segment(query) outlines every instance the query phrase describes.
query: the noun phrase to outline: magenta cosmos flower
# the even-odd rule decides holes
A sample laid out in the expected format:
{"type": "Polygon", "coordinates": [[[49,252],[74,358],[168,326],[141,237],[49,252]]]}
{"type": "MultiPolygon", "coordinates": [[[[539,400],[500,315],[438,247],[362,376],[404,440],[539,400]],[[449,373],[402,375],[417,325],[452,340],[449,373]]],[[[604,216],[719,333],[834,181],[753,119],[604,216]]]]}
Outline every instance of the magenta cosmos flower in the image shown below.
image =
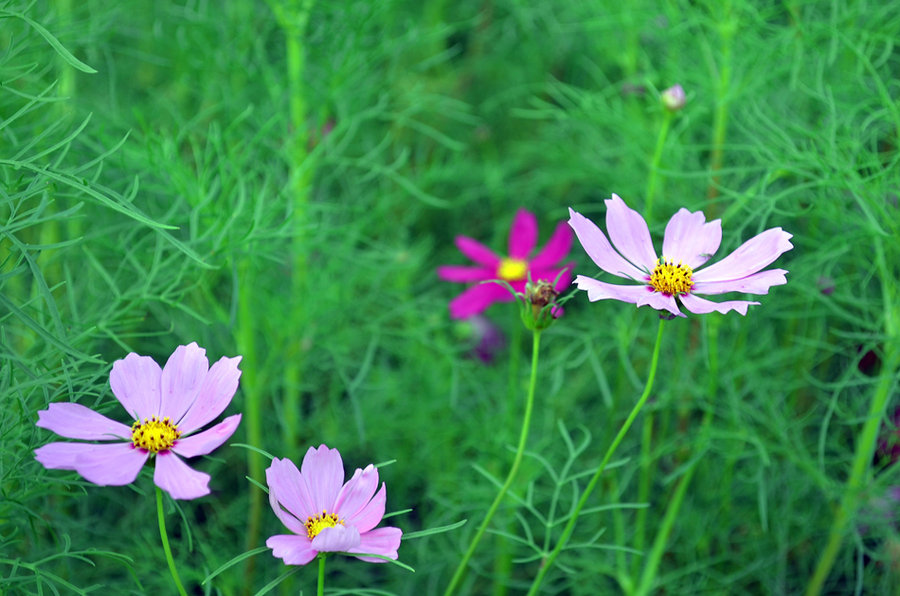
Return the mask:
{"type": "MultiPolygon", "coordinates": [[[[265,543],[287,565],[306,565],[321,552],[338,552],[376,554],[397,560],[402,531],[394,527],[373,528],[381,521],[385,511],[386,491],[384,483],[378,491],[378,471],[371,463],[364,469],[358,469],[345,485],[342,458],[337,450],[321,444],[318,449],[310,447],[303,460],[300,471],[290,459],[274,459],[266,474],[271,506],[280,520],[293,534],[271,536],[265,543]]],[[[378,563],[386,560],[371,557],[358,556],[363,561],[378,563]]]]}
{"type": "Polygon", "coordinates": [[[241,372],[237,367],[242,357],[222,358],[210,368],[204,350],[195,343],[177,347],[162,370],[152,358],[131,353],[114,363],[110,375],[110,385],[113,393],[134,421],[130,426],[110,419],[78,403],[53,403],[45,410],[40,411],[37,426],[48,429],[63,437],[103,442],[97,443],[53,442],[35,450],[36,459],[47,468],[73,470],[92,483],[99,485],[124,485],[132,483],[150,456],[155,458],[154,483],[176,499],[193,499],[209,494],[209,475],[192,469],[177,456],[193,457],[210,453],[232,436],[241,420],[241,414],[234,415],[203,432],[192,434],[221,414],[231,401],[236,390],[241,372]]]}
{"type": "MultiPolygon", "coordinates": [[[[532,281],[542,280],[552,282],[559,277],[556,288],[559,292],[570,284],[572,263],[560,267],[557,263],[568,255],[572,241],[571,231],[562,222],[558,224],[546,246],[534,256],[530,257],[537,243],[538,227],[535,215],[524,209],[519,209],[514,218],[509,236],[509,257],[501,257],[479,242],[469,237],[457,236],[455,242],[462,253],[477,264],[477,266],[442,266],[438,268],[438,276],[445,281],[465,283],[495,280],[505,280],[517,293],[523,293],[530,273],[532,281]]],[[[503,285],[492,283],[480,283],[469,288],[450,302],[451,316],[460,320],[482,312],[495,302],[512,302],[515,298],[503,285]]]]}
{"type": "Polygon", "coordinates": [[[761,270],[793,246],[788,240],[793,236],[779,228],[769,229],[750,239],[721,261],[695,272],[709,260],[719,248],[722,233],[720,220],[706,222],[703,212],[690,212],[682,207],[666,225],[662,257],[656,255],[646,221],[614,193],[611,199],[605,201],[607,208],[606,225],[612,244],[593,222],[571,209],[569,223],[590,258],[605,272],[636,282],[631,285],[619,285],[602,282],[582,275],[575,277],[577,288],[587,291],[589,300],[615,299],[641,306],[646,305],[681,316],[679,304],[694,313],[726,312],[734,310],[745,316],[748,306],[760,303],[741,300],[714,302],[698,297],[733,292],[767,294],[771,286],[786,284],[784,269],[761,270]]]}

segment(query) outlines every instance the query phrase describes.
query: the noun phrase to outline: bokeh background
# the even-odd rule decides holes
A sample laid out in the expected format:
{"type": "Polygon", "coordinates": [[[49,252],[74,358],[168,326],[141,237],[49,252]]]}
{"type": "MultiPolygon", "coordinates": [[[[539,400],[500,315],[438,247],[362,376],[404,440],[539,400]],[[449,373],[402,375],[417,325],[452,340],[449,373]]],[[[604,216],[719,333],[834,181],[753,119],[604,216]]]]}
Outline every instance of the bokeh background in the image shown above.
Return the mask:
{"type": "MultiPolygon", "coordinates": [[[[668,323],[652,401],[627,438],[543,590],[548,594],[621,593],[643,573],[647,550],[682,492],[652,586],[653,594],[800,594],[812,576],[841,502],[849,513],[824,593],[887,594],[899,588],[897,390],[900,325],[899,13],[896,2],[719,0],[654,2],[463,0],[152,2],[6,0],[0,11],[0,594],[173,593],[159,545],[150,468],[130,487],[96,487],[70,472],[44,470],[32,454],[53,435],[35,427],[37,411],[56,401],[76,401],[124,421],[107,383],[111,363],[133,351],[164,361],[177,345],[197,341],[211,357],[243,355],[241,387],[227,413],[245,413],[232,443],[191,464],[213,475],[210,497],[167,505],[170,534],[183,579],[193,594],[253,594],[289,570],[265,552],[200,583],[213,571],[282,530],[259,487],[266,460],[240,442],[299,462],[307,448],[323,443],[341,450],[348,470],[383,461],[389,511],[406,511],[386,521],[409,533],[470,520],[459,528],[402,543],[399,557],[417,572],[351,560],[330,562],[328,586],[336,594],[430,594],[442,591],[511,462],[527,382],[530,341],[513,304],[492,306],[479,321],[452,321],[446,304],[464,288],[438,280],[437,265],[466,263],[453,244],[455,235],[472,236],[502,253],[516,208],[536,213],[543,243],[570,206],[603,224],[605,199],[614,192],[640,212],[652,178],[655,196],[650,222],[658,247],[667,218],[683,206],[723,220],[722,256],[765,228],[784,227],[796,246],[775,264],[791,273],[747,314],[693,316],[668,323]],[[659,94],[676,83],[687,91],[685,108],[667,116],[659,94]],[[504,339],[484,353],[474,351],[486,325],[504,339]],[[653,469],[645,500],[638,485],[639,462],[653,469]]],[[[610,301],[591,304],[581,293],[542,340],[537,409],[525,467],[471,566],[464,594],[516,594],[529,586],[544,553],[556,543],[563,520],[644,385],[658,317],[656,312],[610,301]]],[[[312,566],[277,584],[274,594],[313,590],[312,566]]],[[[576,243],[571,254],[578,274],[597,275],[597,270],[576,243]]]]}

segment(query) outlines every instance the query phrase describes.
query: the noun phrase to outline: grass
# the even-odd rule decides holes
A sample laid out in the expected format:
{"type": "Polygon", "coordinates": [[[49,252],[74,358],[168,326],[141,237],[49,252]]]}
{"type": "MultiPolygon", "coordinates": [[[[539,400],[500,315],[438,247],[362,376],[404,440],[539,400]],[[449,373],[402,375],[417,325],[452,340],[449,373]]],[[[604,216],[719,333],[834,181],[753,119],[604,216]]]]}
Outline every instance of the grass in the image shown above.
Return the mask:
{"type": "MultiPolygon", "coordinates": [[[[541,588],[546,594],[649,593],[894,593],[900,590],[898,503],[886,497],[900,475],[878,440],[895,441],[900,342],[899,63],[894,47],[900,20],[890,3],[835,2],[399,2],[90,2],[0,1],[0,584],[0,593],[171,593],[156,522],[151,469],[128,487],[96,487],[74,473],[43,469],[32,453],[54,435],[33,425],[51,402],[74,401],[124,421],[107,383],[111,363],[133,351],[164,361],[177,345],[197,341],[212,357],[243,355],[241,387],[227,413],[245,413],[231,442],[191,464],[212,475],[210,497],[165,503],[169,540],[188,594],[255,594],[290,570],[267,551],[248,557],[201,585],[209,574],[283,530],[259,487],[267,460],[240,442],[298,462],[309,445],[340,448],[348,470],[395,459],[380,472],[388,488],[387,511],[413,510],[388,519],[406,533],[468,523],[402,542],[399,559],[416,570],[331,557],[325,584],[329,593],[442,593],[511,465],[529,377],[530,344],[513,305],[493,305],[485,315],[507,338],[489,365],[471,356],[474,327],[448,316],[447,302],[463,288],[437,279],[437,265],[464,263],[453,237],[468,235],[503,253],[515,209],[523,206],[538,215],[542,244],[570,207],[602,223],[604,200],[614,191],[640,212],[652,193],[651,230],[659,247],[666,220],[682,206],[723,220],[722,256],[767,227],[791,231],[794,248],[775,263],[791,273],[745,316],[713,314],[668,322],[653,392],[605,472],[541,588]],[[667,117],[658,94],[678,82],[688,91],[685,109],[667,117]]],[[[580,292],[566,303],[566,315],[543,334],[531,434],[516,479],[473,558],[459,594],[525,594],[647,379],[658,313],[612,301],[590,303],[580,292]]],[[[271,587],[274,593],[312,592],[317,572],[312,564],[271,587]]],[[[582,275],[599,273],[576,242],[570,257],[582,275]]]]}

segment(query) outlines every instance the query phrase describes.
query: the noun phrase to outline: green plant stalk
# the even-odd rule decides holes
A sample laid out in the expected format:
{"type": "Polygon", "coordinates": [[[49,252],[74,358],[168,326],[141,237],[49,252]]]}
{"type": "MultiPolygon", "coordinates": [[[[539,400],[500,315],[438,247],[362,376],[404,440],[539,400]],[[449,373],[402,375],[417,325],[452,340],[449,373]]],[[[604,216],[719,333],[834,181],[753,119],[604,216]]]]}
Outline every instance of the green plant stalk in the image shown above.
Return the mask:
{"type": "Polygon", "coordinates": [[[159,487],[155,487],[159,529],[164,552],[169,569],[179,594],[182,596],[188,596],[180,579],[171,551],[166,531],[163,507],[162,491],[159,487]]]}
{"type": "Polygon", "coordinates": [[[623,424],[604,456],[597,470],[582,494],[577,505],[564,529],[556,546],[545,559],[527,595],[532,596],[537,594],[543,580],[556,558],[565,546],[573,531],[579,515],[600,479],[606,466],[649,397],[653,386],[658,363],[664,324],[664,319],[661,318],[653,351],[648,379],[642,394],[623,424]]]}
{"type": "Polygon", "coordinates": [[[653,206],[657,188],[659,176],[658,172],[660,167],[663,150],[673,118],[673,113],[667,109],[664,112],[664,118],[658,134],[657,140],[651,162],[645,198],[644,216],[649,225],[653,226],[653,206]]]}
{"type": "Polygon", "coordinates": [[[324,596],[325,574],[325,568],[326,556],[323,554],[319,554],[318,558],[319,560],[318,570],[317,589],[317,596],[324,596]]]}
{"type": "Polygon", "coordinates": [[[900,335],[897,328],[900,321],[900,307],[896,300],[896,291],[892,284],[893,277],[887,265],[881,240],[876,238],[875,243],[876,265],[881,275],[885,325],[885,352],[880,379],[872,398],[864,425],[856,446],[852,468],[830,530],[828,540],[815,570],[807,586],[806,596],[814,596],[820,594],[840,549],[848,522],[856,513],[866,474],[869,471],[882,420],[897,377],[900,335]]]}
{"type": "Polygon", "coordinates": [[[500,489],[470,545],[459,564],[444,593],[447,596],[453,594],[464,578],[467,570],[468,564],[489,524],[513,482],[523,459],[531,422],[537,377],[541,331],[533,330],[533,337],[531,374],[522,425],[518,444],[514,460],[507,477],[500,489]]]}
{"type": "Polygon", "coordinates": [[[733,9],[731,1],[723,3],[721,9],[725,12],[725,16],[719,24],[719,34],[721,39],[720,60],[715,86],[716,94],[715,98],[716,104],[714,113],[713,134],[710,161],[710,180],[707,192],[707,216],[714,213],[713,207],[714,201],[719,196],[719,173],[722,167],[723,159],[723,147],[726,139],[729,107],[729,100],[731,73],[732,42],[738,26],[737,18],[732,16],[733,9]]]}
{"type": "MultiPolygon", "coordinates": [[[[638,503],[648,503],[649,499],[652,471],[654,467],[651,460],[651,449],[654,421],[653,411],[648,411],[643,418],[640,466],[640,473],[638,481],[638,503]]],[[[635,541],[634,548],[638,551],[643,551],[645,543],[646,524],[649,507],[637,510],[635,522],[635,541]]],[[[632,575],[636,577],[640,564],[640,559],[635,556],[632,560],[632,575]]]]}

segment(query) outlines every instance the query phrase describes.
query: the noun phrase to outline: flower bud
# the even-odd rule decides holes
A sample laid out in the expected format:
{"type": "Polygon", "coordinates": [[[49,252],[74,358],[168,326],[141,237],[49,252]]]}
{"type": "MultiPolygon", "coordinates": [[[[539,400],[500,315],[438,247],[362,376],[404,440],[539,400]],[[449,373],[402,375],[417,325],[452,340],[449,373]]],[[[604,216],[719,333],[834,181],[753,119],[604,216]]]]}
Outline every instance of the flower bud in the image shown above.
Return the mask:
{"type": "Polygon", "coordinates": [[[686,98],[684,90],[680,84],[677,84],[661,92],[661,99],[665,108],[672,112],[676,112],[682,109],[686,102],[686,98]]]}
{"type": "Polygon", "coordinates": [[[537,331],[542,331],[551,325],[562,313],[562,308],[556,304],[556,300],[559,295],[552,283],[542,280],[535,282],[526,282],[524,297],[520,311],[522,320],[528,330],[537,331]]]}

